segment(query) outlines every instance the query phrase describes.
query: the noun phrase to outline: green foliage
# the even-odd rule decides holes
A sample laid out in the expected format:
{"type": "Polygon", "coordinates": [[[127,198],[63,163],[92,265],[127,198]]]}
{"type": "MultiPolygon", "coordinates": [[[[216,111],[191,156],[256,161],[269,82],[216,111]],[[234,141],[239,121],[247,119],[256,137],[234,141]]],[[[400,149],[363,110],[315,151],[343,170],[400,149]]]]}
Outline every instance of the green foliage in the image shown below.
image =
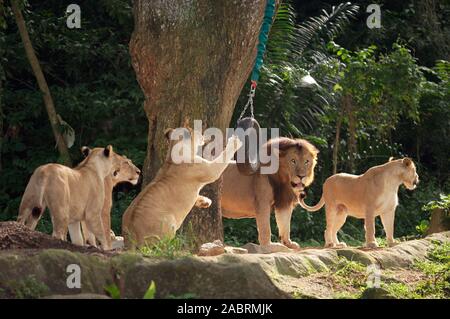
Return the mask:
{"type": "MultiPolygon", "coordinates": [[[[137,166],[142,167],[146,152],[147,122],[142,106],[143,96],[135,78],[128,51],[128,44],[133,26],[130,0],[102,1],[82,5],[82,29],[67,29],[64,15],[68,2],[52,0],[37,4],[34,0],[25,4],[24,15],[33,45],[38,56],[52,94],[57,112],[75,131],[75,145],[69,150],[76,163],[81,160],[80,146],[103,146],[111,143],[117,152],[131,158],[137,166]]],[[[0,199],[0,220],[12,220],[16,218],[21,196],[34,169],[40,165],[58,161],[58,154],[40,92],[30,68],[11,12],[7,8],[5,17],[7,27],[4,32],[0,31],[1,65],[4,70],[6,80],[2,86],[0,114],[4,114],[3,129],[0,133],[1,158],[0,199]]],[[[129,191],[130,187],[119,187],[120,191],[116,191],[112,217],[113,229],[120,234],[121,215],[136,191],[129,191]]],[[[38,226],[39,231],[51,232],[50,217],[46,213],[38,226]]]]}
{"type": "Polygon", "coordinates": [[[9,283],[9,289],[16,299],[36,299],[41,297],[45,295],[49,292],[49,287],[43,283],[37,280],[33,275],[29,275],[22,280],[20,280],[9,283]]]}
{"type": "Polygon", "coordinates": [[[183,257],[190,256],[192,247],[191,243],[187,240],[185,236],[181,235],[178,235],[173,238],[167,237],[160,240],[154,243],[145,245],[139,248],[139,250],[144,256],[149,257],[156,257],[173,259],[183,257]]]}
{"type": "MultiPolygon", "coordinates": [[[[112,284],[105,287],[104,288],[105,292],[113,299],[121,299],[121,292],[119,288],[116,284],[112,284]]],[[[143,297],[143,299],[153,299],[155,298],[156,290],[156,285],[154,281],[152,280],[150,284],[143,297]]]]}
{"type": "Polygon", "coordinates": [[[441,200],[434,200],[429,202],[421,208],[425,211],[430,211],[436,209],[438,209],[449,210],[450,206],[450,194],[446,195],[442,194],[439,195],[440,199],[441,200]]]}
{"type": "Polygon", "coordinates": [[[105,287],[104,288],[105,292],[113,299],[120,299],[121,297],[120,291],[119,287],[115,284],[112,284],[105,287]]]}
{"type": "Polygon", "coordinates": [[[347,286],[351,286],[355,288],[360,289],[365,288],[366,285],[367,275],[366,267],[362,264],[354,261],[350,261],[342,256],[338,263],[332,271],[331,275],[334,279],[336,281],[342,285],[347,286]]]}
{"type": "Polygon", "coordinates": [[[436,241],[433,246],[428,255],[428,259],[424,261],[419,261],[415,263],[413,268],[423,274],[423,279],[420,280],[412,285],[408,285],[401,283],[393,283],[385,284],[385,288],[396,298],[405,299],[417,299],[421,298],[442,299],[448,299],[450,296],[450,244],[436,241]]]}
{"type": "Polygon", "coordinates": [[[151,281],[151,283],[148,288],[143,298],[144,299],[153,299],[155,298],[156,290],[156,286],[154,282],[155,281],[151,281]]]}

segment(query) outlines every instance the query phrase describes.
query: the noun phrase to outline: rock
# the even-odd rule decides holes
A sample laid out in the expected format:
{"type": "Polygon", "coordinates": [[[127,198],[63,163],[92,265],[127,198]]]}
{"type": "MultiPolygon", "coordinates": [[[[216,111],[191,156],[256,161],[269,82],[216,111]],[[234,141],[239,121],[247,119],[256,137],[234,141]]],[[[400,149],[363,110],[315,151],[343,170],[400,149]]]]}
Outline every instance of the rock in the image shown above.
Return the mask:
{"type": "Polygon", "coordinates": [[[124,238],[120,236],[114,236],[114,238],[111,243],[113,251],[115,249],[123,249],[124,247],[124,238]]]}
{"type": "Polygon", "coordinates": [[[361,297],[361,299],[395,299],[392,295],[391,296],[387,290],[383,288],[378,288],[374,287],[372,288],[366,288],[362,294],[361,297]]]}
{"type": "Polygon", "coordinates": [[[349,260],[355,261],[367,266],[373,264],[377,263],[377,260],[368,253],[364,251],[358,249],[352,248],[344,248],[340,249],[336,250],[338,256],[340,256],[344,257],[349,260]]]}
{"type": "Polygon", "coordinates": [[[81,294],[77,294],[57,295],[51,295],[41,298],[42,299],[111,299],[111,298],[105,295],[89,293],[79,293],[81,294]]]}
{"type": "MultiPolygon", "coordinates": [[[[0,297],[11,298],[17,297],[17,286],[25,292],[36,291],[36,288],[48,287],[48,291],[40,288],[35,298],[49,295],[63,298],[80,297],[86,294],[105,295],[104,288],[114,283],[121,288],[123,298],[142,298],[153,280],[156,285],[156,298],[179,297],[190,295],[196,298],[291,298],[297,290],[311,297],[329,298],[333,297],[329,280],[331,271],[343,258],[368,264],[374,260],[384,269],[407,271],[414,261],[424,258],[436,241],[449,242],[450,232],[433,235],[423,239],[404,242],[394,247],[367,251],[350,247],[343,249],[314,249],[266,254],[244,254],[230,253],[209,257],[190,256],[174,259],[168,259],[161,257],[145,257],[137,252],[127,251],[112,255],[76,252],[60,249],[30,249],[0,250],[0,297]],[[81,289],[71,289],[67,288],[67,267],[71,264],[79,265],[81,270],[81,289]]],[[[367,290],[364,297],[380,296],[380,291],[367,290]]],[[[216,242],[210,247],[225,250],[222,243],[216,242]]],[[[257,245],[250,244],[246,247],[261,248],[257,245]]],[[[235,248],[227,247],[228,251],[235,248]]]]}
{"type": "Polygon", "coordinates": [[[199,256],[216,256],[225,253],[225,248],[223,244],[220,240],[216,240],[214,241],[215,242],[202,244],[199,250],[198,255],[199,256]]]}
{"type": "Polygon", "coordinates": [[[252,243],[246,243],[242,248],[247,250],[248,253],[253,254],[262,253],[262,251],[259,245],[252,243]]]}
{"type": "Polygon", "coordinates": [[[234,247],[230,246],[226,246],[225,248],[225,252],[229,254],[248,254],[248,250],[244,248],[234,247]]]}
{"type": "Polygon", "coordinates": [[[281,252],[289,252],[294,251],[285,246],[280,243],[271,243],[271,244],[267,246],[263,246],[252,243],[248,243],[241,247],[245,249],[251,254],[265,254],[281,252]]]}

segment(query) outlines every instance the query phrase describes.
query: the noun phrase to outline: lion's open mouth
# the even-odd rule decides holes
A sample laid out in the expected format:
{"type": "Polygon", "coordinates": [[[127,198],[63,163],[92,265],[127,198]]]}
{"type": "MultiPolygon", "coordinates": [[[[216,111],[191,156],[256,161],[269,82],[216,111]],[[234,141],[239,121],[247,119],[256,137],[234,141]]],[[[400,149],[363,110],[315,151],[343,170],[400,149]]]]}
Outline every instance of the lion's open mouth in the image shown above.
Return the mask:
{"type": "Polygon", "coordinates": [[[294,188],[298,188],[303,189],[304,187],[304,186],[300,181],[299,183],[291,182],[291,186],[294,188]]]}

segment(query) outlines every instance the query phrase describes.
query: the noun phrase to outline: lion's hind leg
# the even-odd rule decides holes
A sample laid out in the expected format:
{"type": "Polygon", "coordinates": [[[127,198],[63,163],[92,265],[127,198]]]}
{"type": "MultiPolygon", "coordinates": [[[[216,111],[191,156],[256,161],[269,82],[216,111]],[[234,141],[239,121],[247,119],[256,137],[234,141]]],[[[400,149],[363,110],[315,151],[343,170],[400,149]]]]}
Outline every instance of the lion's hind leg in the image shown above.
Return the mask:
{"type": "Polygon", "coordinates": [[[338,210],[337,206],[333,204],[329,204],[327,203],[325,204],[326,214],[326,228],[324,233],[325,245],[326,248],[334,248],[335,246],[335,235],[334,231],[335,227],[335,221],[338,210]]]}
{"type": "Polygon", "coordinates": [[[68,226],[69,222],[69,218],[67,210],[67,208],[61,207],[54,208],[50,206],[49,209],[50,209],[53,228],[52,236],[61,240],[66,241],[67,239],[68,226]]]}
{"type": "Polygon", "coordinates": [[[333,242],[335,246],[340,248],[348,246],[345,244],[347,243],[341,242],[339,241],[337,235],[338,231],[341,229],[345,222],[347,217],[347,212],[345,207],[341,205],[338,205],[337,214],[336,214],[334,219],[333,236],[333,242]]]}
{"type": "Polygon", "coordinates": [[[100,212],[90,211],[86,211],[85,217],[86,215],[85,223],[87,227],[87,230],[92,233],[99,242],[103,250],[109,250],[111,249],[111,245],[107,240],[105,234],[104,228],[100,212]]]}

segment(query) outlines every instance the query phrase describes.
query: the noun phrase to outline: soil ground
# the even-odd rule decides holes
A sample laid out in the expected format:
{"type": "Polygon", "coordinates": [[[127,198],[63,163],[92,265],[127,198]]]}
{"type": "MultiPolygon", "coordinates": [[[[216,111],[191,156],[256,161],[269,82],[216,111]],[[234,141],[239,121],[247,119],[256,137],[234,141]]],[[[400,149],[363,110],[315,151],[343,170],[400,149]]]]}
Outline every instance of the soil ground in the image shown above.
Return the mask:
{"type": "Polygon", "coordinates": [[[30,230],[25,226],[16,222],[9,221],[7,222],[0,222],[0,251],[3,250],[40,249],[38,250],[54,248],[55,249],[65,249],[73,252],[88,253],[94,253],[110,255],[113,252],[106,253],[96,247],[90,246],[83,247],[74,245],[68,241],[64,241],[54,238],[49,235],[36,231],[30,230]]]}

